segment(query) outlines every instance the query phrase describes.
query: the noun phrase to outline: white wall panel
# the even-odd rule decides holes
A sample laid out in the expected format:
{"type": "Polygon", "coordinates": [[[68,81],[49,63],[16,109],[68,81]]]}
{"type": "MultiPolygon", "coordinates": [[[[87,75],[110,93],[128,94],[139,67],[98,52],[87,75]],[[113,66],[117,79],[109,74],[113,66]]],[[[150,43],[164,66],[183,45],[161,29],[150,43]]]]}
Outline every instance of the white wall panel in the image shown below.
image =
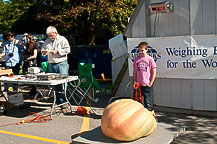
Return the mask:
{"type": "MultiPolygon", "coordinates": [[[[159,14],[155,13],[151,13],[153,14],[150,14],[151,24],[151,37],[159,36],[159,26],[160,28],[159,23],[159,14]]],[[[154,3],[161,2],[161,0],[151,0],[150,4],[151,3],[154,3]]]]}
{"type": "Polygon", "coordinates": [[[130,82],[129,74],[128,67],[124,75],[120,84],[120,86],[117,91],[115,95],[117,97],[131,97],[131,90],[129,90],[133,88],[132,85],[129,85],[129,88],[128,85],[130,82]]]}
{"type": "Polygon", "coordinates": [[[153,103],[157,105],[162,105],[162,99],[161,94],[162,96],[161,85],[161,79],[159,78],[160,79],[156,79],[153,85],[153,103]]]}
{"type": "Polygon", "coordinates": [[[181,95],[182,102],[181,100],[182,106],[182,108],[189,109],[193,108],[192,107],[192,80],[183,79],[182,81],[181,79],[181,90],[182,96],[181,95]]]}
{"type": "Polygon", "coordinates": [[[158,29],[158,35],[156,36],[163,37],[170,36],[168,35],[169,27],[169,15],[165,13],[160,13],[158,14],[159,16],[159,22],[157,27],[158,27],[157,31],[158,29]]]}
{"type": "MultiPolygon", "coordinates": [[[[178,3],[174,5],[177,6],[178,4],[178,7],[176,7],[175,6],[174,11],[178,11],[178,15],[177,16],[179,19],[179,25],[178,23],[179,29],[178,27],[180,36],[183,35],[190,35],[190,21],[189,17],[190,9],[189,0],[179,0],[175,2],[178,3]]],[[[171,28],[172,30],[174,29],[172,28],[171,28]]]]}
{"type": "Polygon", "coordinates": [[[170,79],[161,79],[161,87],[162,95],[161,93],[162,97],[162,106],[166,106],[171,107],[172,106],[171,91],[171,83],[170,79]]]}
{"type": "Polygon", "coordinates": [[[215,1],[217,0],[205,0],[207,1],[203,1],[203,17],[202,15],[203,21],[203,33],[209,34],[213,34],[214,31],[215,33],[215,1]]]}
{"type": "Polygon", "coordinates": [[[117,77],[117,76],[121,69],[126,59],[126,56],[121,56],[123,57],[120,57],[112,61],[112,83],[114,83],[117,77]]]}
{"type": "MultiPolygon", "coordinates": [[[[138,38],[139,36],[139,19],[138,18],[134,21],[132,29],[132,37],[138,38]]],[[[137,15],[137,17],[138,17],[138,16],[137,15]]]]}
{"type": "Polygon", "coordinates": [[[205,80],[205,89],[204,87],[205,93],[205,110],[207,110],[216,111],[217,103],[216,104],[217,100],[217,94],[216,90],[217,92],[216,80],[205,80]]]}
{"type": "Polygon", "coordinates": [[[193,109],[198,110],[204,110],[205,106],[205,101],[204,86],[204,80],[192,80],[192,104],[193,109]]]}
{"type": "Polygon", "coordinates": [[[191,35],[198,35],[203,34],[203,13],[202,0],[190,0],[190,23],[191,35]]]}
{"type": "Polygon", "coordinates": [[[217,34],[217,1],[215,0],[215,4],[214,2],[215,6],[214,4],[215,14],[215,31],[212,32],[215,34],[217,34]]]}
{"type": "Polygon", "coordinates": [[[138,37],[146,37],[146,19],[145,14],[146,16],[145,9],[145,5],[143,5],[138,15],[138,21],[139,29],[139,33],[138,37]]]}
{"type": "Polygon", "coordinates": [[[178,36],[179,34],[179,16],[178,18],[179,11],[178,0],[171,0],[170,2],[174,4],[174,9],[176,9],[176,11],[169,13],[168,14],[168,36],[178,36]]]}
{"type": "Polygon", "coordinates": [[[151,36],[152,38],[155,34],[156,35],[157,32],[155,31],[157,31],[156,28],[157,30],[156,23],[158,23],[158,19],[155,20],[155,19],[157,15],[155,14],[150,14],[150,19],[151,19],[150,23],[151,27],[151,36]]]}
{"type": "Polygon", "coordinates": [[[171,79],[171,92],[172,106],[173,107],[181,108],[182,107],[182,103],[180,102],[182,102],[181,87],[181,81],[178,79],[171,79]]]}

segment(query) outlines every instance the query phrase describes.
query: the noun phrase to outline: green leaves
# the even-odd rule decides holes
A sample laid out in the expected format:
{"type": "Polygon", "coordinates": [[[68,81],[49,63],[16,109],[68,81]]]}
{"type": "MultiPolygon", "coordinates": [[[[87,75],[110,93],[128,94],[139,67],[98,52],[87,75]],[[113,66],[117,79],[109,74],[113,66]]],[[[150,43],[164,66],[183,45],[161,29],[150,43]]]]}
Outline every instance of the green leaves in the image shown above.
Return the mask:
{"type": "Polygon", "coordinates": [[[44,33],[47,26],[52,25],[56,26],[60,34],[79,35],[83,40],[83,44],[89,44],[91,39],[93,45],[93,41],[96,34],[105,32],[106,31],[113,35],[108,36],[109,38],[118,34],[124,31],[126,27],[128,18],[131,16],[133,11],[136,6],[138,0],[74,0],[11,0],[11,4],[5,4],[0,1],[0,33],[4,33],[12,29],[16,33],[22,33],[26,32],[37,33],[44,33]],[[85,32],[85,34],[82,33],[85,32]]]}

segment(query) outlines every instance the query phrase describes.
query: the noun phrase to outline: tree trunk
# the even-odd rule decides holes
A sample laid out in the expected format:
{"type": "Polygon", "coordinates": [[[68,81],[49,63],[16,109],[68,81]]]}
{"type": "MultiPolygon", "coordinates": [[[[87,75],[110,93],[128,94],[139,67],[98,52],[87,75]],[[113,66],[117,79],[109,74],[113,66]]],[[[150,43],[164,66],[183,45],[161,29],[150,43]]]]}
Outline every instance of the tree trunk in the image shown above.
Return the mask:
{"type": "Polygon", "coordinates": [[[90,27],[88,29],[88,45],[95,45],[95,23],[93,22],[91,22],[90,27]]]}

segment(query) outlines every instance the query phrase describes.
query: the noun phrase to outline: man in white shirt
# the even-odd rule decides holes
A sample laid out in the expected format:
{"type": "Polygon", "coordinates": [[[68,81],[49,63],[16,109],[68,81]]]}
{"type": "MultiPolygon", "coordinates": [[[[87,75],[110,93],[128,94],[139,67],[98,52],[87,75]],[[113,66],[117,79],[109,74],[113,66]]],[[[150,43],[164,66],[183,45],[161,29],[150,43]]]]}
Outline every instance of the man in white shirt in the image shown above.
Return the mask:
{"type": "MultiPolygon", "coordinates": [[[[53,26],[49,26],[46,31],[48,37],[43,44],[41,52],[42,52],[42,55],[46,55],[48,56],[48,60],[49,66],[48,64],[49,69],[49,73],[57,73],[64,74],[68,75],[68,71],[69,67],[67,60],[67,56],[70,52],[70,46],[67,39],[63,36],[59,35],[55,27],[53,26]]],[[[59,85],[55,87],[56,92],[57,90],[56,99],[56,104],[58,104],[58,105],[63,103],[67,101],[66,100],[63,94],[57,92],[63,92],[64,90],[63,86],[61,85],[59,85]]],[[[63,107],[64,108],[65,104],[63,107]]]]}

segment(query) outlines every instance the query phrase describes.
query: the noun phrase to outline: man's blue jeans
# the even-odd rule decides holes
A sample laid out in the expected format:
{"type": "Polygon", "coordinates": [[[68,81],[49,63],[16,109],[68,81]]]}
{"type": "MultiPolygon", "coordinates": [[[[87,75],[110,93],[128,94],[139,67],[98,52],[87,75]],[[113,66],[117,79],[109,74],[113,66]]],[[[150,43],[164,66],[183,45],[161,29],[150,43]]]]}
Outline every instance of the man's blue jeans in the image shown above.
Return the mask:
{"type": "MultiPolygon", "coordinates": [[[[148,109],[149,111],[154,110],[152,108],[151,93],[151,87],[145,86],[141,86],[140,89],[141,87],[141,91],[143,102],[144,107],[148,109]]],[[[134,90],[134,101],[135,99],[135,88],[134,90]]],[[[139,99],[138,96],[137,99],[139,99]]]]}
{"type": "MultiPolygon", "coordinates": [[[[67,61],[62,61],[64,62],[56,63],[49,63],[49,73],[55,73],[64,74],[68,75],[68,72],[69,66],[67,61]]],[[[66,100],[64,96],[64,85],[62,84],[55,86],[56,96],[56,104],[60,104],[66,102],[66,100]]],[[[67,87],[67,82],[66,84],[66,89],[67,87]]]]}

